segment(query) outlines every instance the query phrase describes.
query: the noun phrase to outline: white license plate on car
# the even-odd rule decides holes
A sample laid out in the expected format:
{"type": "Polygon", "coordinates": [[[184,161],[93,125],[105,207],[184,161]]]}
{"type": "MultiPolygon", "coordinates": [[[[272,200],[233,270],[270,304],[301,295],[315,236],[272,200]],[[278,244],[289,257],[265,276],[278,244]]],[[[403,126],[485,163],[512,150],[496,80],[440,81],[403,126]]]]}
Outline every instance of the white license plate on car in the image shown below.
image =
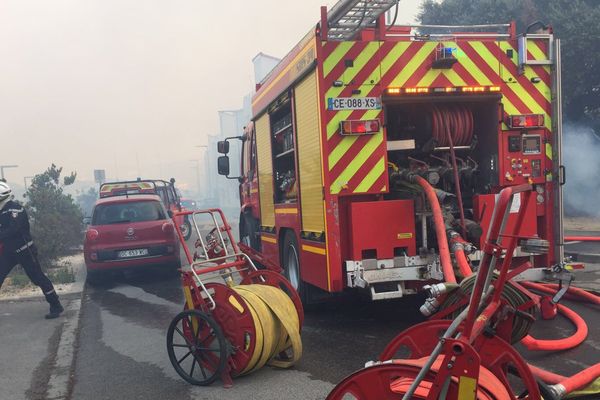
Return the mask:
{"type": "Polygon", "coordinates": [[[328,110],[362,110],[381,109],[381,100],[376,97],[339,97],[335,98],[328,98],[327,107],[328,110]]]}
{"type": "Polygon", "coordinates": [[[121,258],[139,257],[148,255],[148,249],[133,249],[131,250],[127,250],[119,251],[118,253],[118,257],[121,258]]]}

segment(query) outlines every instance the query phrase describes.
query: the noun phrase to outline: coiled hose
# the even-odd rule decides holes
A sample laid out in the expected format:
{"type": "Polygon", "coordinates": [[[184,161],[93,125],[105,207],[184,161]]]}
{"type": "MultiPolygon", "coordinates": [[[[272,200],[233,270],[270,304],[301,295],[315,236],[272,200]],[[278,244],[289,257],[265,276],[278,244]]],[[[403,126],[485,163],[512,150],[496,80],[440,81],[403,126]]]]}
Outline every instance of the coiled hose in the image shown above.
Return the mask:
{"type": "Polygon", "coordinates": [[[302,351],[298,313],[292,301],[281,289],[266,285],[255,284],[251,285],[239,285],[232,288],[246,301],[254,320],[256,332],[256,341],[254,350],[250,361],[241,374],[247,374],[261,368],[266,364],[277,367],[284,368],[291,367],[300,358],[302,351]],[[275,356],[291,348],[291,357],[284,359],[279,359],[275,356]]]}
{"type": "MultiPolygon", "coordinates": [[[[475,283],[476,275],[471,275],[461,281],[459,288],[449,293],[440,306],[440,311],[449,308],[462,301],[465,297],[469,298],[475,283]]],[[[508,302],[513,307],[517,309],[531,300],[507,280],[502,293],[502,298],[508,302]]],[[[514,318],[512,335],[511,336],[511,343],[516,343],[523,339],[528,333],[532,325],[533,320],[517,313],[514,318]]],[[[444,318],[448,319],[455,319],[463,311],[467,304],[458,308],[444,318]]],[[[535,306],[533,305],[526,310],[521,310],[531,314],[535,313],[535,306]]],[[[497,278],[496,274],[493,279],[494,280],[497,278]]]]}

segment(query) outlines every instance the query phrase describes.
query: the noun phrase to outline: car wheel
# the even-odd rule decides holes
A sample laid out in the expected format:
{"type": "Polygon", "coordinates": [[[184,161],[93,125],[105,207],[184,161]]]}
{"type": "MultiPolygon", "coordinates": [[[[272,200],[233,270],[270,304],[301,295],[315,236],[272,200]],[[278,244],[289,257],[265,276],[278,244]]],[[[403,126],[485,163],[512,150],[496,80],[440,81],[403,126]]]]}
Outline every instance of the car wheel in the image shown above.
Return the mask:
{"type": "Polygon", "coordinates": [[[182,235],[186,241],[190,238],[192,233],[192,229],[191,224],[187,218],[186,218],[180,228],[182,235]]]}
{"type": "Polygon", "coordinates": [[[255,250],[259,250],[260,248],[259,228],[259,224],[258,220],[253,217],[250,213],[243,213],[240,218],[240,241],[247,246],[255,250]]]}
{"type": "Polygon", "coordinates": [[[94,287],[102,284],[106,282],[106,275],[105,275],[99,271],[95,271],[87,270],[86,281],[87,284],[94,287]]]}

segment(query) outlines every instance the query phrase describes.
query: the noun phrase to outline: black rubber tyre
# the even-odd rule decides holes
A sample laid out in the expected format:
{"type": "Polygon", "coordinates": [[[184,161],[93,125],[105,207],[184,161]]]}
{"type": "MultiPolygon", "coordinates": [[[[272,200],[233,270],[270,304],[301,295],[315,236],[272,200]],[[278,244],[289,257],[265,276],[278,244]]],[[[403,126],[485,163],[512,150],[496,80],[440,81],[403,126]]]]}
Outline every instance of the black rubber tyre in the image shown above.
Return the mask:
{"type": "Polygon", "coordinates": [[[205,313],[195,310],[185,310],[177,315],[170,323],[167,334],[167,347],[169,359],[177,373],[190,384],[204,386],[209,385],[219,378],[224,368],[228,357],[227,342],[221,329],[214,319],[205,313]],[[194,335],[194,326],[199,327],[194,335]]]}
{"type": "Polygon", "coordinates": [[[259,224],[258,220],[253,217],[250,212],[246,212],[240,215],[240,225],[239,223],[240,240],[241,242],[255,250],[259,251],[260,249],[259,224]]]}
{"type": "Polygon", "coordinates": [[[183,236],[186,241],[191,237],[192,233],[192,226],[187,217],[184,221],[180,228],[183,236]]]}
{"type": "Polygon", "coordinates": [[[282,266],[284,275],[298,293],[303,304],[307,306],[309,298],[308,294],[309,286],[302,281],[300,269],[300,264],[298,246],[295,236],[292,231],[288,231],[284,234],[283,247],[281,252],[282,256],[282,266]]]}
{"type": "Polygon", "coordinates": [[[108,278],[107,274],[103,274],[102,272],[98,271],[93,271],[87,270],[86,278],[86,282],[89,286],[96,287],[101,285],[107,282],[108,278]]]}

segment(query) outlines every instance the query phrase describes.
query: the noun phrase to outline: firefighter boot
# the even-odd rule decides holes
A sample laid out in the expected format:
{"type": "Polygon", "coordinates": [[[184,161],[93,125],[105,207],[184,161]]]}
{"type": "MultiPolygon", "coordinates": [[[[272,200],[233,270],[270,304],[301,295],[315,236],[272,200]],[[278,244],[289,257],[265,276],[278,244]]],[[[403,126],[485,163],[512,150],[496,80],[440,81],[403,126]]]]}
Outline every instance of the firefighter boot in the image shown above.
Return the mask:
{"type": "Polygon", "coordinates": [[[46,299],[50,305],[49,313],[45,315],[45,319],[53,319],[59,317],[64,310],[64,309],[59,300],[57,295],[53,289],[52,292],[45,295],[46,299]]]}

